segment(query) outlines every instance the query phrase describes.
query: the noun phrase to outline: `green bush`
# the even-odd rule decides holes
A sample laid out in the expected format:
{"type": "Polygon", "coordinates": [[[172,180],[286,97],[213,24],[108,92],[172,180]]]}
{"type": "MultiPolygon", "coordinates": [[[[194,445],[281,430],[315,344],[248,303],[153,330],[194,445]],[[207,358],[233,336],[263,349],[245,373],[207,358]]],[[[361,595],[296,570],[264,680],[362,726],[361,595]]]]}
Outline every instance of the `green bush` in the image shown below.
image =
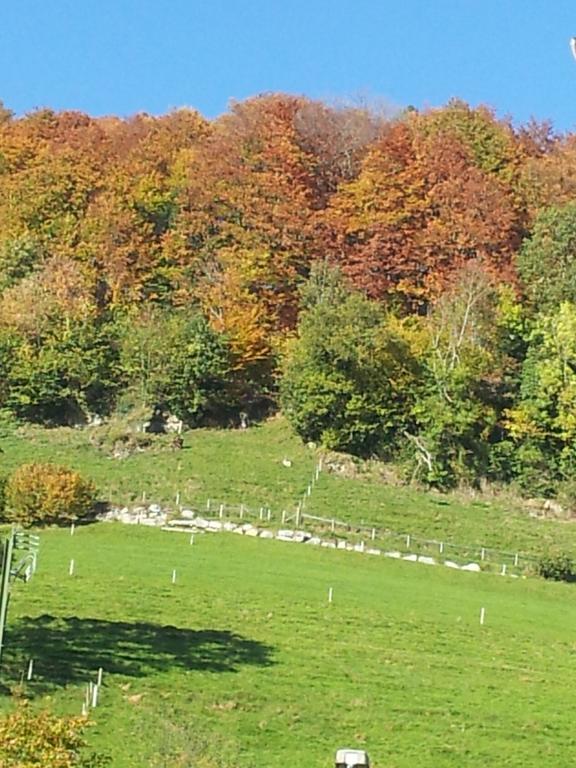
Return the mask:
{"type": "Polygon", "coordinates": [[[93,513],[96,503],[96,490],[93,482],[82,478],[80,474],[67,468],[50,464],[33,463],[20,466],[9,478],[5,490],[5,508],[2,516],[5,521],[19,523],[25,526],[36,524],[55,524],[70,523],[89,516],[93,513]]]}
{"type": "Polygon", "coordinates": [[[548,553],[541,556],[538,561],[536,568],[537,574],[544,578],[557,581],[571,581],[575,578],[574,563],[573,558],[565,553],[548,553]]]}

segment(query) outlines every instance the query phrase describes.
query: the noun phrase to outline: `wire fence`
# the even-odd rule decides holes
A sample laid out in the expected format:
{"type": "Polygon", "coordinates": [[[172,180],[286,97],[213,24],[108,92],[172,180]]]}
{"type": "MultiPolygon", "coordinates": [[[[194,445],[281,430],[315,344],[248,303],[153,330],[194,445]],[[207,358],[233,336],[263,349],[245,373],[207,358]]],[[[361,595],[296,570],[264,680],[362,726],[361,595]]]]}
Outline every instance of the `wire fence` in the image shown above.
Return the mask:
{"type": "Polygon", "coordinates": [[[204,509],[198,508],[194,511],[210,519],[218,519],[233,522],[255,522],[263,526],[278,527],[290,526],[324,537],[347,540],[353,543],[363,543],[367,546],[397,553],[401,555],[413,554],[431,557],[439,561],[453,561],[459,564],[476,562],[484,569],[507,573],[522,573],[536,565],[537,558],[520,552],[512,552],[479,545],[466,545],[443,540],[425,538],[408,533],[395,531],[378,524],[356,523],[335,518],[328,518],[307,513],[299,505],[294,511],[274,510],[268,506],[254,508],[243,504],[234,504],[208,499],[204,509]]]}

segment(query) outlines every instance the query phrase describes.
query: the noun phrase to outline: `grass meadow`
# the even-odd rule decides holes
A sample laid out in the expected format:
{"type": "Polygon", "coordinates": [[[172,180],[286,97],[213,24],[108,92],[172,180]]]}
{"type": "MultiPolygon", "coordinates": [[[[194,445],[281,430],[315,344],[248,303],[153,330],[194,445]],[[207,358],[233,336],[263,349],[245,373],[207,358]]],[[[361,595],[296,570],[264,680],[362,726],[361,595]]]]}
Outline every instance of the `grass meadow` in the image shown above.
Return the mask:
{"type": "MultiPolygon", "coordinates": [[[[152,448],[123,459],[114,459],[90,443],[91,430],[25,428],[6,434],[0,439],[1,472],[8,472],[25,461],[50,461],[72,467],[95,480],[102,499],[118,505],[138,503],[142,500],[175,506],[176,493],[181,504],[203,510],[209,498],[217,503],[243,504],[256,509],[264,505],[270,506],[278,518],[282,509],[293,510],[305,491],[318,461],[318,451],[305,446],[295,437],[284,419],[276,418],[247,430],[194,430],[184,434],[184,449],[175,453],[168,449],[169,438],[159,438],[152,448]],[[291,467],[282,466],[283,459],[291,460],[291,467]]],[[[474,547],[488,547],[535,556],[550,548],[557,548],[576,555],[576,525],[565,521],[534,519],[519,503],[504,499],[428,493],[411,488],[393,486],[382,481],[376,473],[347,478],[324,472],[306,505],[306,511],[319,516],[357,523],[362,521],[412,535],[474,547]]]]}
{"type": "MultiPolygon", "coordinates": [[[[259,764],[272,768],[289,765],[329,766],[339,746],[366,748],[375,767],[514,766],[570,765],[576,758],[576,737],[571,700],[576,677],[576,585],[462,572],[363,554],[225,534],[197,534],[193,546],[188,535],[136,526],[104,523],[77,527],[73,537],[68,530],[42,530],[39,570],[29,584],[16,583],[11,600],[5,662],[0,675],[0,709],[12,706],[9,692],[22,683],[30,659],[34,659],[34,677],[24,688],[36,706],[79,715],[86,684],[104,669],[104,683],[99,706],[90,713],[89,745],[110,755],[114,768],[158,767],[243,768],[259,764]],[[480,608],[486,608],[486,624],[479,626],[480,608]],[[75,559],[75,575],[69,576],[70,560],[75,559]]],[[[3,474],[26,461],[49,461],[73,467],[96,482],[101,499],[120,505],[145,501],[172,505],[178,492],[182,505],[204,510],[207,501],[294,510],[317,466],[319,452],[298,442],[281,417],[243,431],[198,430],[184,434],[184,450],[173,452],[162,437],[149,450],[118,460],[94,446],[87,430],[23,428],[1,434],[3,474]]],[[[534,519],[521,505],[499,498],[432,494],[386,484],[375,470],[349,479],[323,471],[306,503],[308,514],[382,526],[417,536],[536,555],[552,547],[576,554],[576,527],[568,521],[534,519]]]]}
{"type": "MultiPolygon", "coordinates": [[[[515,766],[570,765],[576,758],[573,701],[576,649],[576,608],[573,585],[460,572],[369,555],[224,534],[197,535],[192,546],[188,535],[132,526],[104,523],[76,528],[74,536],[65,530],[42,531],[38,572],[28,584],[17,584],[13,591],[2,681],[4,694],[22,679],[30,658],[34,658],[34,679],[25,688],[37,706],[47,705],[59,712],[80,713],[85,684],[104,668],[104,684],[99,705],[91,714],[90,745],[110,754],[114,768],[176,766],[330,766],[337,746],[356,746],[368,750],[375,768],[467,766],[515,766]],[[485,625],[479,626],[480,608],[486,608],[485,625]],[[75,559],[75,575],[68,576],[70,559],[75,559]]],[[[2,696],[0,706],[10,707],[9,697],[2,696]]]]}

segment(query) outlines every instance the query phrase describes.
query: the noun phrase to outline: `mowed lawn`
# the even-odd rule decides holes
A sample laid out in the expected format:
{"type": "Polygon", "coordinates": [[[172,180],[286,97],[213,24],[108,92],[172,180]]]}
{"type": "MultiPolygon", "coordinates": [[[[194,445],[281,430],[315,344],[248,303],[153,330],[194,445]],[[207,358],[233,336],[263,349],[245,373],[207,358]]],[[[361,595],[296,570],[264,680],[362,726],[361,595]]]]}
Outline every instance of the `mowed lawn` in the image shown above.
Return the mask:
{"type": "MultiPolygon", "coordinates": [[[[339,745],[366,748],[376,768],[464,766],[570,766],[576,758],[573,693],[576,682],[576,586],[463,572],[361,554],[224,534],[187,535],[116,524],[77,527],[74,537],[64,530],[42,531],[39,570],[30,583],[16,585],[10,608],[4,686],[19,682],[30,658],[34,659],[34,678],[28,689],[40,707],[43,703],[60,712],[80,712],[85,684],[104,668],[104,686],[89,735],[91,745],[110,754],[114,768],[157,766],[330,766],[339,745]],[[479,624],[480,608],[485,608],[485,626],[479,624]],[[75,561],[75,575],[68,576],[71,558],[75,561]],[[328,588],[333,587],[333,603],[328,605],[328,588]]],[[[6,696],[0,700],[3,707],[11,706],[6,696]]]]}

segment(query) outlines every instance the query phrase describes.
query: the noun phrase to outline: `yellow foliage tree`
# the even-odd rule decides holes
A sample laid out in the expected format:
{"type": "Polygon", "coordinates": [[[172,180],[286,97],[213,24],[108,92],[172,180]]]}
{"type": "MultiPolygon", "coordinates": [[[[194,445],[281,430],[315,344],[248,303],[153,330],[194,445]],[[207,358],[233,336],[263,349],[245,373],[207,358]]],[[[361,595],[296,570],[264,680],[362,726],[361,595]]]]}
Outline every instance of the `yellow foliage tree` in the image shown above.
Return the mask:
{"type": "Polygon", "coordinates": [[[11,475],[7,483],[5,492],[6,504],[4,519],[9,522],[16,522],[26,526],[37,523],[52,524],[71,522],[87,517],[93,510],[96,500],[96,490],[92,481],[86,480],[78,473],[67,468],[45,463],[31,463],[22,465],[11,475]]]}
{"type": "Polygon", "coordinates": [[[0,720],[0,768],[98,768],[110,763],[102,756],[83,753],[84,741],[82,735],[87,725],[86,719],[81,717],[59,717],[45,711],[34,713],[26,702],[19,704],[16,710],[0,720]]]}

